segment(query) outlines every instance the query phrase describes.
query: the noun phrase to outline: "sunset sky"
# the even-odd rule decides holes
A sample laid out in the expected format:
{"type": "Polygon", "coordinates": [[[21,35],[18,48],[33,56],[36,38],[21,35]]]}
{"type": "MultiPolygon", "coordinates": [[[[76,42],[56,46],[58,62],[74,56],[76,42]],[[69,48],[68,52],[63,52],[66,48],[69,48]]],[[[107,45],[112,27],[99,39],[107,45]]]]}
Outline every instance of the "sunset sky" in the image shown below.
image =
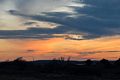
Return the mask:
{"type": "Polygon", "coordinates": [[[120,4],[119,6],[120,0],[0,0],[0,61],[8,60],[8,59],[12,60],[16,58],[17,57],[23,57],[28,60],[32,60],[34,58],[35,60],[54,59],[52,58],[66,57],[64,58],[70,57],[74,60],[95,59],[99,60],[104,58],[108,59],[113,60],[120,58],[120,4]]]}

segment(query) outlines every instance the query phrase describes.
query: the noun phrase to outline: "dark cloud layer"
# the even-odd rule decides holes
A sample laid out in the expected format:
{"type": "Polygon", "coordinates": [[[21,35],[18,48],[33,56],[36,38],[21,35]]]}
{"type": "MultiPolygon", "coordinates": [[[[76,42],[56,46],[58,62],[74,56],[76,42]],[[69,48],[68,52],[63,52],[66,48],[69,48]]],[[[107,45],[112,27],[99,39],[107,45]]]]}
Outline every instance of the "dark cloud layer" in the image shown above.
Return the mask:
{"type": "Polygon", "coordinates": [[[32,20],[43,21],[51,22],[59,24],[61,24],[61,26],[56,27],[58,28],[50,29],[32,28],[26,29],[28,30],[16,31],[0,31],[0,35],[3,36],[10,34],[15,35],[19,35],[27,36],[39,34],[61,34],[70,32],[73,33],[86,33],[90,35],[85,37],[88,38],[94,38],[103,36],[118,35],[120,34],[119,29],[120,31],[120,15],[119,17],[120,11],[120,4],[119,6],[120,0],[86,0],[80,1],[82,0],[77,0],[74,2],[78,3],[82,3],[87,5],[87,6],[80,8],[82,7],[72,6],[68,6],[75,10],[75,12],[74,14],[70,13],[60,12],[50,12],[42,13],[46,15],[45,16],[41,15],[29,15],[25,14],[15,11],[10,10],[9,13],[13,15],[20,16],[26,18],[28,18],[32,20]]]}
{"type": "MultiPolygon", "coordinates": [[[[48,16],[53,16],[52,19],[52,20],[48,18],[46,20],[46,16],[43,20],[49,21],[62,24],[63,25],[67,27],[72,31],[73,30],[80,32],[87,33],[91,34],[95,36],[103,36],[114,35],[119,34],[120,24],[120,15],[119,17],[120,11],[119,12],[120,8],[119,4],[120,2],[119,0],[98,0],[100,1],[96,0],[83,0],[83,3],[89,5],[83,8],[78,7],[74,7],[74,8],[77,13],[78,14],[74,14],[77,16],[76,18],[72,17],[66,17],[70,14],[65,15],[67,14],[61,13],[48,13],[48,16]],[[62,14],[62,18],[61,16],[62,14]]],[[[43,19],[39,17],[35,17],[35,16],[31,18],[40,20],[43,19]]],[[[82,1],[77,1],[77,3],[78,3],[82,1]]]]}

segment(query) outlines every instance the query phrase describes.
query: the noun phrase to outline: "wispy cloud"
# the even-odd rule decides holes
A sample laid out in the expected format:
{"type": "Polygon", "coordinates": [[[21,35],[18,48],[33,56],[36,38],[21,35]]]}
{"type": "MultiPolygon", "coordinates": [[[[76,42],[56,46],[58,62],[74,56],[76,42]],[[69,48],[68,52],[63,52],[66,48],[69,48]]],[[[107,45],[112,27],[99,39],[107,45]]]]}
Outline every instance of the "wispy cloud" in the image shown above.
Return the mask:
{"type": "Polygon", "coordinates": [[[95,51],[83,52],[78,53],[80,54],[87,55],[91,54],[102,53],[119,53],[120,51],[116,50],[111,50],[109,51],[95,51]]]}

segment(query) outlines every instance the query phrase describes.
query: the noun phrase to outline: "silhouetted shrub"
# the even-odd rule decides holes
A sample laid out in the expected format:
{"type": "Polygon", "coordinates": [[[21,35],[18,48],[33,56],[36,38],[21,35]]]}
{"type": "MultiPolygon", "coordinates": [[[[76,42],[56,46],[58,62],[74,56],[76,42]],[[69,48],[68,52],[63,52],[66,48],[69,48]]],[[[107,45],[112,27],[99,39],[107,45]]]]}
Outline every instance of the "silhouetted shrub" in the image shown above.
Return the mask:
{"type": "Polygon", "coordinates": [[[89,59],[85,61],[85,65],[89,66],[93,64],[93,61],[90,59],[89,59]]]}
{"type": "Polygon", "coordinates": [[[101,64],[106,67],[110,67],[111,64],[110,64],[109,60],[105,59],[103,59],[100,61],[100,65],[101,64]]]}
{"type": "Polygon", "coordinates": [[[114,62],[115,67],[116,66],[120,66],[120,58],[114,62]]]}
{"type": "Polygon", "coordinates": [[[22,58],[24,57],[20,57],[16,58],[13,62],[25,62],[27,61],[22,58]]]}

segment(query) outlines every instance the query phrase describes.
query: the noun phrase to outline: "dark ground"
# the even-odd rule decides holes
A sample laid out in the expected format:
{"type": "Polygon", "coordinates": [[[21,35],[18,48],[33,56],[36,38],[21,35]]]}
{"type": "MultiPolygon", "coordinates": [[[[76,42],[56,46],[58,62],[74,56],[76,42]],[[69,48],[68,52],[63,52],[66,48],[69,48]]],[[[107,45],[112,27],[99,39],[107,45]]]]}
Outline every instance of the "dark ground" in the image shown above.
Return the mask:
{"type": "Polygon", "coordinates": [[[104,59],[100,61],[93,61],[89,60],[85,61],[68,61],[60,60],[42,61],[38,61],[30,62],[15,60],[16,61],[2,62],[0,64],[0,80],[120,80],[120,60],[114,61],[109,61],[104,59]]]}

